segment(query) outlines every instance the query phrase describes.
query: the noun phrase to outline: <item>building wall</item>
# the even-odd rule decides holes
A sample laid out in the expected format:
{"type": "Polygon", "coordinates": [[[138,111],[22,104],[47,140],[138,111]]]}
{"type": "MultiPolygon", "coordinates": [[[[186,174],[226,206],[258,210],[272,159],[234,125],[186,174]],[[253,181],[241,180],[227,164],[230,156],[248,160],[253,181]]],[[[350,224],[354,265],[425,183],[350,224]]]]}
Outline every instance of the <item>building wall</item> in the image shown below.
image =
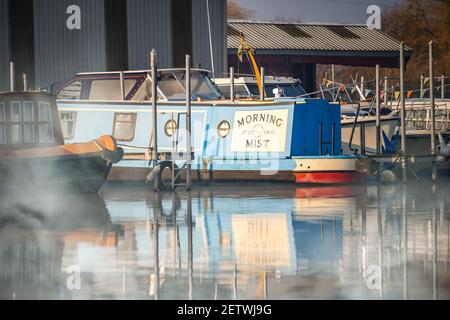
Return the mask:
{"type": "Polygon", "coordinates": [[[35,61],[36,87],[48,87],[55,82],[67,79],[78,72],[99,71],[105,70],[106,66],[105,47],[105,35],[104,0],[34,0],[34,17],[35,61]],[[81,10],[81,30],[69,30],[66,25],[66,21],[69,16],[66,12],[69,5],[78,5],[81,10]]]}
{"type": "Polygon", "coordinates": [[[172,46],[171,23],[170,19],[171,13],[171,0],[128,0],[127,5],[128,45],[128,65],[130,70],[143,69],[149,69],[150,52],[154,48],[157,52],[158,68],[167,68],[172,66],[172,46]]]}
{"type": "Polygon", "coordinates": [[[8,26],[9,22],[8,15],[8,0],[0,0],[0,91],[7,91],[9,88],[9,63],[10,59],[9,52],[9,30],[8,26]]]}
{"type": "Polygon", "coordinates": [[[212,41],[215,77],[222,77],[224,72],[227,70],[226,37],[227,5],[226,0],[192,0],[193,53],[192,54],[194,66],[199,64],[206,69],[212,70],[207,13],[207,1],[209,6],[211,26],[212,41]]]}

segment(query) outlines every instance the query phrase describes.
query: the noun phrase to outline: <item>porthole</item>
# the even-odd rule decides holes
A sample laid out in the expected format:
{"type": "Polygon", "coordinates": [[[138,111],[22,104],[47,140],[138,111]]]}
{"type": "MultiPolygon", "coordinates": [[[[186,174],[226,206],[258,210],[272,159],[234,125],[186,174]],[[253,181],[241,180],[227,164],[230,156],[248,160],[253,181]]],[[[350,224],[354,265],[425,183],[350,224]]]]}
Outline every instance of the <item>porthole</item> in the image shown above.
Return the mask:
{"type": "Polygon", "coordinates": [[[223,120],[218,124],[217,129],[217,131],[218,135],[222,138],[224,138],[229,134],[230,130],[230,124],[228,121],[224,120],[223,120]]]}
{"type": "Polygon", "coordinates": [[[170,119],[165,123],[164,130],[166,135],[170,137],[175,134],[175,133],[177,129],[177,124],[175,120],[170,119]]]}

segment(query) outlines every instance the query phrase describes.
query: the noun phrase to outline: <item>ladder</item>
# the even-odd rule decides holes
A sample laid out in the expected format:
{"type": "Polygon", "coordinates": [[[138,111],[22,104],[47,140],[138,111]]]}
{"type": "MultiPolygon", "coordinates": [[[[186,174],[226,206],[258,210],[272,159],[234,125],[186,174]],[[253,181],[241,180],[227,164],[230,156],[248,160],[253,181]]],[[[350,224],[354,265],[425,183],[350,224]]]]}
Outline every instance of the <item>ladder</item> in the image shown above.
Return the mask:
{"type": "MultiPolygon", "coordinates": [[[[173,132],[172,130],[171,138],[172,146],[170,160],[171,158],[171,190],[175,190],[176,186],[185,186],[188,191],[191,187],[190,179],[188,177],[191,173],[191,163],[193,159],[193,154],[192,150],[188,150],[187,139],[185,139],[186,141],[185,151],[179,151],[179,131],[181,116],[185,116],[188,114],[185,112],[177,112],[177,119],[175,123],[176,125],[173,132]],[[185,174],[185,179],[183,182],[179,182],[184,172],[185,174]],[[182,161],[181,167],[176,165],[175,161],[182,161]]],[[[174,125],[174,112],[170,112],[170,123],[174,125]]]]}

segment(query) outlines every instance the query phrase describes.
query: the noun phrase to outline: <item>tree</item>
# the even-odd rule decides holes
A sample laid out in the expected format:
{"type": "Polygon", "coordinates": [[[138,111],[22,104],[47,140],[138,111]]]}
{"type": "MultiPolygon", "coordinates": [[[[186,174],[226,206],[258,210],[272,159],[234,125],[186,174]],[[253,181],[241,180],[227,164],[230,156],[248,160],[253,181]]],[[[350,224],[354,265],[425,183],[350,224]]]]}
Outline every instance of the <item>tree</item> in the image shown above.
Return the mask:
{"type": "Polygon", "coordinates": [[[253,11],[243,7],[234,0],[228,0],[227,3],[227,14],[229,19],[247,19],[252,18],[254,13],[253,11]]]}

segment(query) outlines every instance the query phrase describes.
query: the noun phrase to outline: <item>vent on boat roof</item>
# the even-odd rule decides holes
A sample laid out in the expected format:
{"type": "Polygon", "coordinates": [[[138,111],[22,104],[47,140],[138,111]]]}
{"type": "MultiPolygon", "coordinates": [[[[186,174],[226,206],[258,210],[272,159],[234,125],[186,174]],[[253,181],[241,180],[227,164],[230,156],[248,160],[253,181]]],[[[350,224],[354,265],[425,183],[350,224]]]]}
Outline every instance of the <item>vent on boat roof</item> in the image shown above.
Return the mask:
{"type": "Polygon", "coordinates": [[[360,36],[359,36],[344,26],[325,26],[325,28],[326,28],[339,36],[346,39],[360,39],[360,36]]]}
{"type": "Polygon", "coordinates": [[[298,26],[289,24],[275,24],[276,27],[284,32],[289,35],[296,38],[311,38],[312,36],[299,28],[298,26]]]}
{"type": "Polygon", "coordinates": [[[236,29],[233,27],[228,25],[227,28],[227,35],[230,36],[238,36],[238,37],[240,36],[240,32],[236,29]]]}

